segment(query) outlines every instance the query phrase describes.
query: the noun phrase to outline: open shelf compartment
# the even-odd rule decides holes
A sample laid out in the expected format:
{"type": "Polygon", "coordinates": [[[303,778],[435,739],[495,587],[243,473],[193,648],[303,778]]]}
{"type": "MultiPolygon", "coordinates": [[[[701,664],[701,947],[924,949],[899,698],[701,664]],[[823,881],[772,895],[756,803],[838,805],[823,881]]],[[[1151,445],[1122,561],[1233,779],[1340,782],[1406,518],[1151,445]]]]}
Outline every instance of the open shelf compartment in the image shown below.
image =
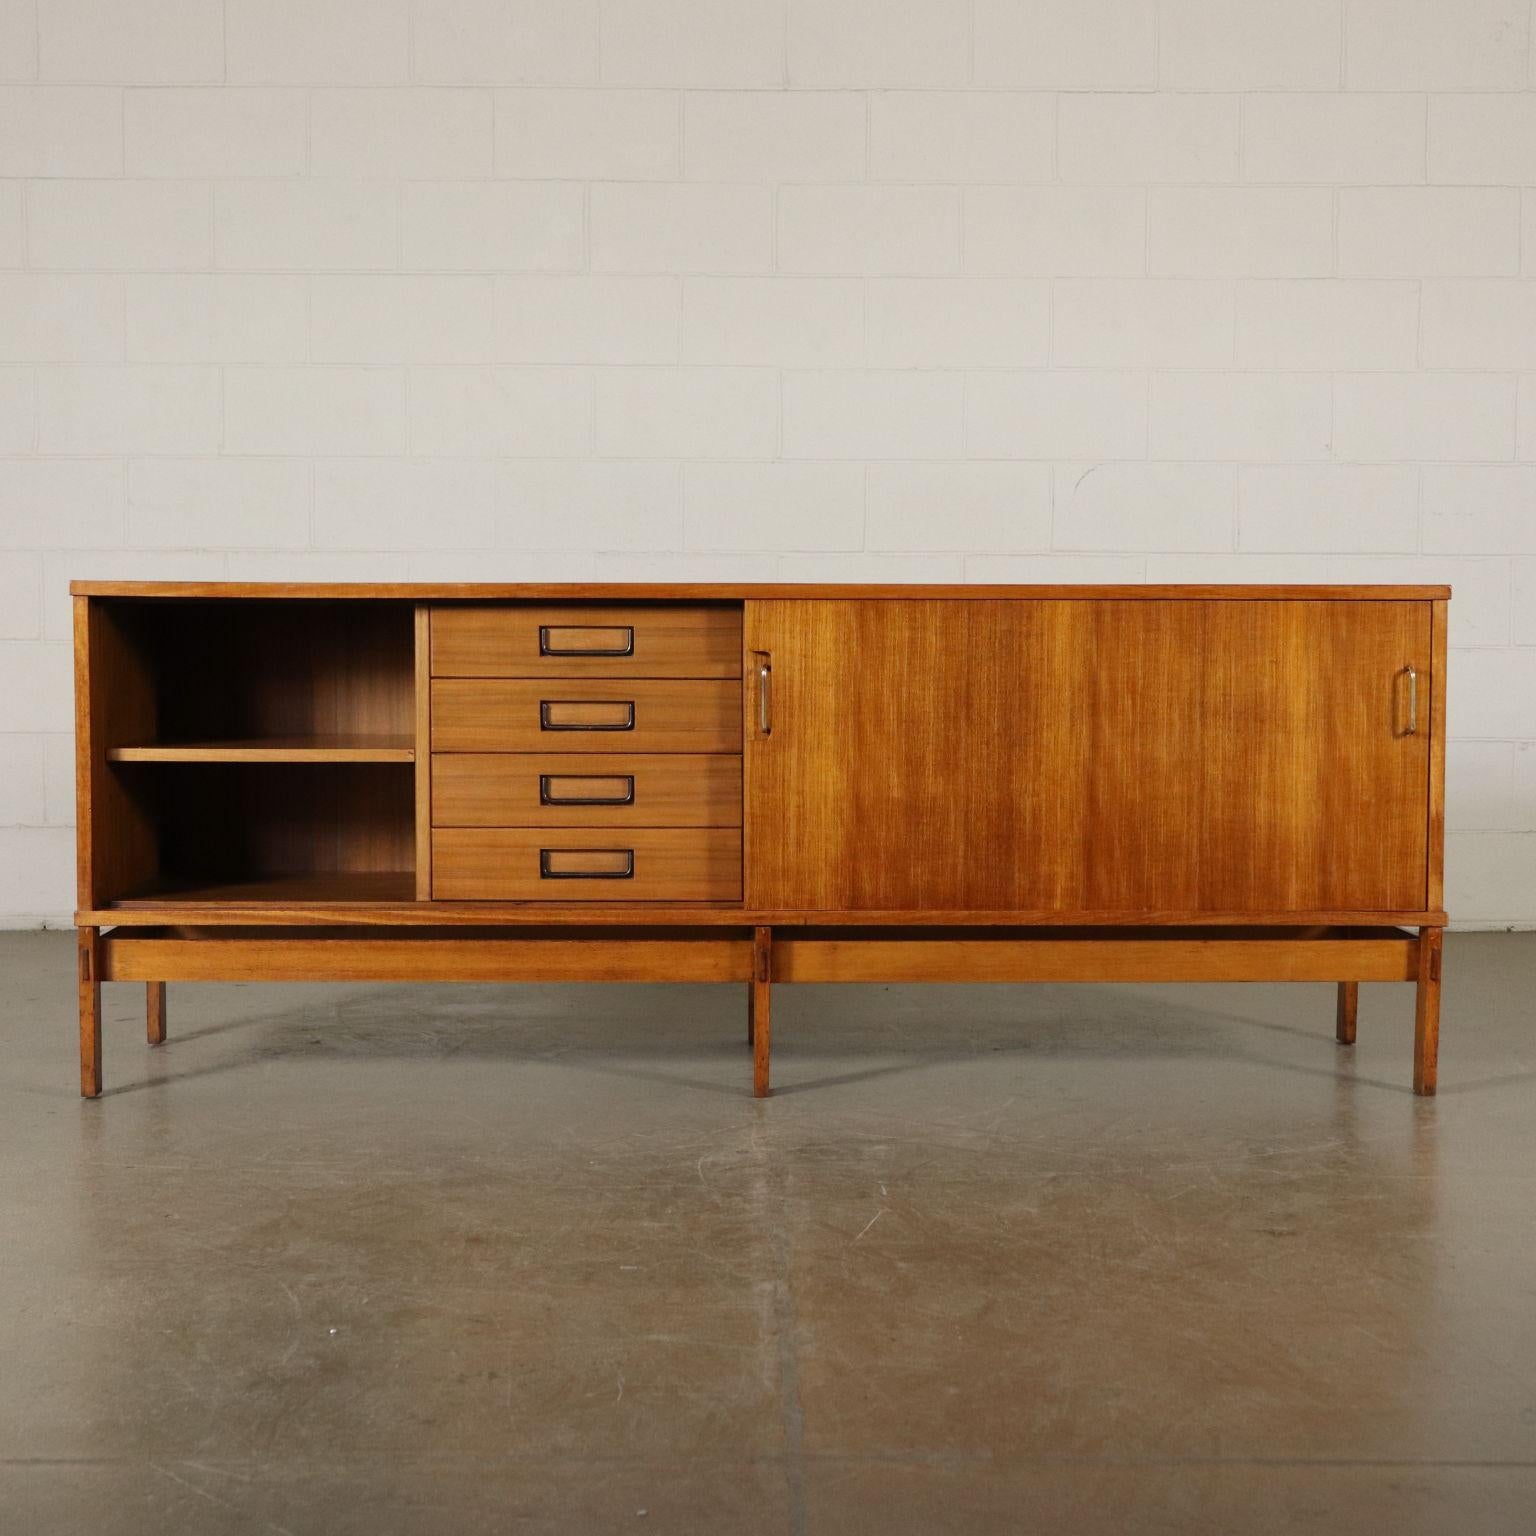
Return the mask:
{"type": "Polygon", "coordinates": [[[93,600],[89,621],[90,750],[93,758],[93,902],[395,902],[414,897],[415,831],[415,618],[411,603],[180,601],[93,600]]]}
{"type": "Polygon", "coordinates": [[[99,641],[115,653],[117,687],[104,744],[107,761],[231,761],[410,762],[414,755],[414,622],[412,605],[402,603],[153,601],[101,604],[99,641]]]}

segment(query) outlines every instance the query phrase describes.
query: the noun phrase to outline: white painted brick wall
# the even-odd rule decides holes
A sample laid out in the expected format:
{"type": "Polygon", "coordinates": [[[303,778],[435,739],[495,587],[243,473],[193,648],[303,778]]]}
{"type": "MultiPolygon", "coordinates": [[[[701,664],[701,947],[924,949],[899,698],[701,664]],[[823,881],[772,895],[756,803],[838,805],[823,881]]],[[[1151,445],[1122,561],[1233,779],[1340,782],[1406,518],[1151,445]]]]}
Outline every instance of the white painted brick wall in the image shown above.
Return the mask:
{"type": "Polygon", "coordinates": [[[73,903],[68,580],[75,576],[275,579],[689,579],[1069,581],[1451,581],[1454,585],[1448,901],[1465,923],[1536,925],[1536,38],[1527,0],[563,0],[0,0],[0,680],[0,922],[61,921],[73,903]]]}

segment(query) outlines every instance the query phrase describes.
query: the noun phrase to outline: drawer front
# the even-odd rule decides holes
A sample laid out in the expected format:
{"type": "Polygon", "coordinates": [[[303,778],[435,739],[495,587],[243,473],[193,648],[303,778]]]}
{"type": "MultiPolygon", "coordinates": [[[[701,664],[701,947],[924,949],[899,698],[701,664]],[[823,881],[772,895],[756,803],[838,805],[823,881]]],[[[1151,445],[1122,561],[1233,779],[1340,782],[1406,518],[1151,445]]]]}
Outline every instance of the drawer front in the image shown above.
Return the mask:
{"type": "Polygon", "coordinates": [[[671,754],[651,755],[459,754],[435,754],[431,774],[433,825],[441,827],[512,826],[641,826],[645,827],[740,826],[742,818],[742,772],[740,756],[671,754]]]}
{"type": "Polygon", "coordinates": [[[431,686],[431,733],[434,752],[681,753],[739,753],[741,746],[742,713],[740,680],[597,680],[554,678],[543,680],[513,679],[435,679],[431,686]]]}
{"type": "Polygon", "coordinates": [[[433,897],[438,900],[502,900],[552,902],[733,901],[742,897],[741,832],[734,828],[638,828],[566,827],[562,828],[451,828],[434,830],[432,837],[433,897]]]}
{"type": "Polygon", "coordinates": [[[431,616],[431,669],[434,676],[531,678],[556,677],[738,678],[742,672],[741,611],[735,607],[580,605],[521,605],[497,607],[435,607],[431,616]]]}

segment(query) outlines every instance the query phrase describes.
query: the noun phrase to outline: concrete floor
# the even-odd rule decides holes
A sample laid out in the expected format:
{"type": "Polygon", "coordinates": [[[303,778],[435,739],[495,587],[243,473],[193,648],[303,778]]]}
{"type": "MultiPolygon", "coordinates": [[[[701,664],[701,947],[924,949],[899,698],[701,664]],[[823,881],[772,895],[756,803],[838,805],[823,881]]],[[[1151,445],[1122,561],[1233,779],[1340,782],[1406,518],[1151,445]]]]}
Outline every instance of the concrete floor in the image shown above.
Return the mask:
{"type": "Polygon", "coordinates": [[[1454,935],[1447,947],[1440,1098],[1410,1096],[1411,987],[1363,987],[1358,1048],[1335,1046],[1331,987],[782,988],[775,999],[775,1098],[751,1100],[742,988],[171,987],[169,1045],[143,1045],[141,987],[107,987],[106,1096],[77,1099],[72,937],[0,934],[0,1529],[8,1533],[322,1533],[326,1536],[499,1532],[922,1533],[1530,1533],[1536,1516],[1536,935],[1454,935]]]}

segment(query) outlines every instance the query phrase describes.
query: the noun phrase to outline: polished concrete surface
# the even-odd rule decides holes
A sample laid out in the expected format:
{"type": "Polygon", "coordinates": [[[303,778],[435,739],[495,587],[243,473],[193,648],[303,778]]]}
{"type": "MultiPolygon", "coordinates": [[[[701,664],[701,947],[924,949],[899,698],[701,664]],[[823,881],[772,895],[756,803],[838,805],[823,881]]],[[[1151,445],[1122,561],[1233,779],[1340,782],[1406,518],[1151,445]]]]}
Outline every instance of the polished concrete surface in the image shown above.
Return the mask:
{"type": "Polygon", "coordinates": [[[781,988],[775,995],[775,1097],[754,1103],[738,987],[171,987],[169,1044],[144,1045],[141,986],[106,987],[105,1097],[77,1099],[72,937],[0,934],[0,1531],[22,1533],[290,1532],[290,1536],[588,1532],[841,1533],[1530,1533],[1536,1519],[1536,935],[1453,935],[1447,946],[1440,1098],[1411,1097],[1412,988],[1362,987],[1358,1047],[1335,1045],[1330,986],[781,988]]]}

